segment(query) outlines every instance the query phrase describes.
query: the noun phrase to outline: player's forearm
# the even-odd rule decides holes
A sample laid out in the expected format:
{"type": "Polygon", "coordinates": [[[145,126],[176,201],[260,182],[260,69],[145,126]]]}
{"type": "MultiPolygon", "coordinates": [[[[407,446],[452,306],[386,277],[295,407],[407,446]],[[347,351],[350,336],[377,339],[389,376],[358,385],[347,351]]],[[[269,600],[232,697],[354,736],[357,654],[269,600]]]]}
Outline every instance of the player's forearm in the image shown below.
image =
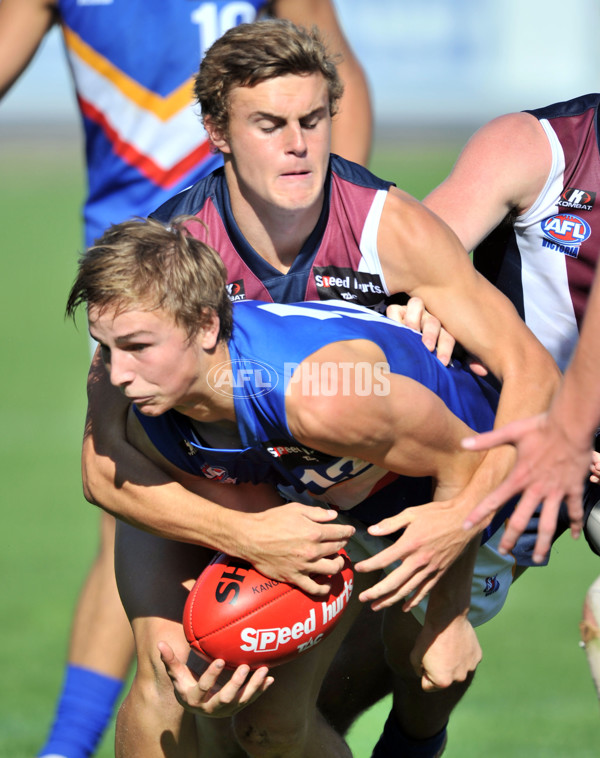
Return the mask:
{"type": "Polygon", "coordinates": [[[586,310],[578,344],[560,390],[556,396],[550,410],[550,421],[557,423],[566,431],[566,436],[571,439],[578,447],[589,443],[600,423],[600,383],[599,379],[600,355],[600,341],[598,337],[598,328],[600,324],[600,282],[597,275],[586,310]]]}
{"type": "MultiPolygon", "coordinates": [[[[505,370],[502,388],[495,419],[494,428],[499,428],[512,421],[536,415],[544,411],[551,402],[560,385],[561,376],[554,362],[545,351],[536,350],[531,359],[515,357],[505,370]],[[522,370],[517,369],[520,363],[522,370]]],[[[472,507],[498,486],[508,475],[515,465],[516,453],[514,447],[502,446],[488,451],[464,491],[465,512],[469,512],[468,501],[472,507]]]]}
{"type": "Polygon", "coordinates": [[[345,84],[345,92],[341,102],[339,111],[334,118],[332,124],[332,141],[331,148],[332,152],[362,165],[368,165],[372,143],[373,121],[370,94],[367,81],[363,69],[355,58],[343,62],[340,66],[340,73],[345,84]]]}
{"type": "Polygon", "coordinates": [[[54,3],[50,0],[1,0],[0,5],[0,99],[4,96],[25,69],[37,50],[44,36],[51,26],[54,20],[54,3]]]}
{"type": "Polygon", "coordinates": [[[82,470],[85,496],[87,500],[136,527],[167,539],[202,545],[240,556],[240,547],[250,529],[245,521],[250,517],[231,508],[234,497],[242,494],[232,485],[219,485],[220,489],[210,489],[224,504],[201,496],[187,489],[149,461],[134,448],[128,445],[121,452],[118,466],[110,457],[95,453],[91,441],[86,441],[82,457],[82,470]]]}
{"type": "Polygon", "coordinates": [[[425,620],[425,624],[432,630],[438,632],[446,628],[454,620],[459,617],[466,617],[469,611],[471,595],[473,572],[478,552],[480,540],[478,535],[468,545],[462,554],[447,570],[430,592],[425,620]]]}

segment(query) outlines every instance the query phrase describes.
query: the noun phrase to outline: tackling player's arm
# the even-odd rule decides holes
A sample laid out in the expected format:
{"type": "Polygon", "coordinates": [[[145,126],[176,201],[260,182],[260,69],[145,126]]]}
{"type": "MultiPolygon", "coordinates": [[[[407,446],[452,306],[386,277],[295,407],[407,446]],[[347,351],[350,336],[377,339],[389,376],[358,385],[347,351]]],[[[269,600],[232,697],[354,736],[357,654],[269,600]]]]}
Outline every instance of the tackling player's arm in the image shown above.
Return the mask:
{"type": "Polygon", "coordinates": [[[4,96],[30,63],[42,40],[57,18],[56,7],[56,0],[1,0],[0,5],[0,98],[4,96]]]}
{"type": "Polygon", "coordinates": [[[509,213],[523,214],[531,207],[543,189],[551,168],[552,158],[549,141],[538,119],[528,113],[513,113],[496,118],[479,129],[466,144],[449,176],[424,199],[423,203],[447,223],[459,238],[466,250],[471,251],[496,228],[509,213]]]}
{"type": "MultiPolygon", "coordinates": [[[[548,136],[537,118],[527,113],[511,113],[492,120],[473,135],[461,153],[451,174],[424,200],[424,204],[431,208],[453,229],[467,250],[475,248],[509,214],[522,215],[530,209],[544,190],[552,165],[552,153],[548,136]],[[467,210],[463,198],[469,198],[467,210]]],[[[537,505],[530,496],[519,501],[501,544],[504,549],[511,549],[537,505]]],[[[536,558],[542,559],[549,549],[557,521],[552,508],[548,507],[540,524],[536,546],[536,558]]],[[[580,531],[580,508],[574,506],[575,498],[569,508],[574,536],[580,531]]],[[[474,514],[475,521],[485,512],[490,510],[500,491],[492,498],[487,498],[474,514]]],[[[592,481],[596,480],[594,467],[600,466],[600,455],[592,451],[594,463],[592,470],[592,481]]]]}
{"type": "MultiPolygon", "coordinates": [[[[552,358],[525,325],[508,299],[475,271],[463,246],[449,227],[423,205],[399,190],[391,189],[384,207],[378,239],[379,253],[389,291],[403,291],[421,297],[427,308],[439,318],[445,328],[471,353],[481,359],[503,383],[496,423],[501,425],[514,419],[536,414],[546,407],[559,384],[560,374],[552,358]]],[[[464,522],[478,502],[504,478],[514,463],[514,450],[505,446],[488,453],[461,493],[442,503],[432,504],[430,508],[408,509],[399,517],[371,528],[372,533],[387,534],[399,528],[406,528],[401,540],[404,575],[408,587],[415,588],[414,581],[418,575],[422,581],[428,575],[434,579],[461,553],[469,540],[491,520],[491,516],[465,531],[464,522]],[[441,564],[426,565],[432,555],[444,556],[441,564]]],[[[367,571],[378,568],[371,559],[360,565],[367,571]]]]}
{"type": "Polygon", "coordinates": [[[292,582],[308,592],[323,594],[328,588],[312,579],[310,574],[333,574],[342,569],[342,559],[329,557],[343,547],[354,531],[353,527],[331,522],[336,516],[331,510],[291,503],[272,509],[281,501],[270,487],[247,485],[230,486],[188,476],[163,461],[157,466],[158,454],[132,422],[127,422],[129,404],[111,384],[98,353],[93,361],[88,382],[88,414],[82,452],[82,471],[85,497],[121,519],[165,538],[205,545],[248,560],[265,574],[278,580],[292,582]],[[143,452],[131,445],[125,433],[126,422],[143,452]],[[248,502],[255,513],[239,512],[249,510],[248,502]]]}
{"type": "MultiPolygon", "coordinates": [[[[483,456],[464,456],[460,441],[468,427],[450,411],[440,398],[421,384],[406,377],[391,374],[389,392],[383,395],[352,395],[353,381],[346,376],[347,392],[333,396],[303,396],[301,383],[289,383],[286,402],[287,420],[291,432],[303,444],[336,456],[361,458],[390,471],[409,476],[432,476],[435,482],[433,498],[445,500],[462,490],[483,456]]],[[[456,681],[462,681],[478,664],[481,653],[475,634],[467,618],[470,602],[473,569],[479,543],[476,537],[433,588],[430,583],[418,588],[421,598],[431,589],[428,608],[420,638],[429,640],[422,648],[422,656],[413,663],[422,676],[424,689],[445,687],[456,681]]],[[[385,363],[385,356],[375,344],[360,340],[329,345],[313,354],[308,360],[316,362],[326,361],[328,367],[385,363]]],[[[391,606],[407,594],[404,582],[397,581],[401,571],[400,567],[393,570],[383,579],[360,595],[362,602],[370,602],[375,610],[391,606]]],[[[377,568],[384,568],[397,560],[396,544],[376,555],[377,568]]]]}

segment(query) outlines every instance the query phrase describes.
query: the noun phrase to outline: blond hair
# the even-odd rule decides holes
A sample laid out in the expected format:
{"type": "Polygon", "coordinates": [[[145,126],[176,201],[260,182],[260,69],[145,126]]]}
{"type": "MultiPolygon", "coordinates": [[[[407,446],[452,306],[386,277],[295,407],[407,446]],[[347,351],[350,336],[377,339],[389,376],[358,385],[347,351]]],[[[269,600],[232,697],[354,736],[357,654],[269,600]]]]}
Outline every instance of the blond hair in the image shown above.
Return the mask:
{"type": "Polygon", "coordinates": [[[66,316],[74,317],[77,307],[84,303],[103,309],[110,307],[120,311],[136,308],[147,310],[164,310],[186,331],[190,339],[210,323],[213,313],[220,318],[220,339],[229,339],[232,327],[232,307],[226,290],[227,276],[226,268],[218,254],[209,246],[193,236],[190,227],[203,222],[193,216],[180,216],[171,221],[168,227],[153,219],[136,219],[111,226],[79,259],[78,272],[67,301],[66,316]]]}

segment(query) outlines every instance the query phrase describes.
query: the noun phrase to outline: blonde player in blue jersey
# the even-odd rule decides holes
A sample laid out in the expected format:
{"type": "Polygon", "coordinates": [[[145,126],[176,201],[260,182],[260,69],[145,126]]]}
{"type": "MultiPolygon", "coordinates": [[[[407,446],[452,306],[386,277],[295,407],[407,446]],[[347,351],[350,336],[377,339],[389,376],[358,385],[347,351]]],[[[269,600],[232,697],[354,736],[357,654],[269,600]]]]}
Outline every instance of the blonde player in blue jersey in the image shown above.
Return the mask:
{"type": "MultiPolygon", "coordinates": [[[[209,150],[209,143],[191,103],[191,80],[206,49],[229,27],[254,19],[258,13],[268,13],[322,29],[334,49],[342,53],[341,73],[347,84],[344,105],[334,131],[337,152],[361,163],[368,161],[371,139],[371,111],[365,76],[338,24],[333,4],[328,0],[259,0],[198,2],[184,0],[119,0],[98,2],[74,0],[0,0],[0,96],[4,95],[25,69],[48,30],[56,23],[60,24],[84,130],[88,190],[83,209],[85,242],[88,246],[109,224],[154,210],[167,198],[205,175],[222,163],[221,156],[209,150]]],[[[133,655],[132,635],[115,587],[113,561],[114,521],[108,513],[102,513],[100,549],[83,588],[74,617],[64,686],[53,731],[39,755],[84,758],[92,753],[110,717],[133,655]]]]}
{"type": "MultiPolygon", "coordinates": [[[[253,301],[231,304],[226,289],[226,269],[217,253],[189,233],[200,221],[187,216],[166,228],[156,221],[131,221],[113,227],[82,256],[66,310],[72,316],[79,304],[87,303],[90,332],[100,344],[111,382],[133,402],[127,433],[144,454],[161,463],[165,471],[195,491],[199,479],[213,482],[213,465],[227,469],[218,487],[230,494],[235,485],[271,483],[287,498],[307,497],[330,504],[352,517],[356,528],[396,514],[401,507],[446,498],[466,486],[482,458],[462,451],[459,441],[469,429],[482,431],[493,426],[498,395],[486,382],[458,365],[446,367],[423,345],[420,334],[367,309],[340,301],[313,302],[291,305],[253,301]],[[412,481],[416,497],[409,494],[412,481]]],[[[318,717],[314,704],[327,666],[357,610],[356,598],[344,617],[345,626],[302,659],[274,672],[274,684],[265,668],[257,671],[245,687],[245,667],[234,672],[221,702],[212,685],[222,663],[214,662],[197,682],[172,653],[186,648],[181,627],[159,646],[181,699],[194,713],[233,717],[233,735],[248,756],[291,755],[342,757],[350,754],[342,739],[318,717]]],[[[502,516],[464,554],[430,593],[425,611],[410,601],[422,623],[414,642],[422,651],[423,687],[433,690],[467,677],[479,660],[479,649],[471,624],[487,621],[501,608],[511,582],[513,558],[500,556],[487,542],[504,520],[502,516]],[[495,577],[494,593],[489,590],[489,575],[495,577]],[[471,588],[474,561],[479,565],[471,588]]],[[[148,578],[148,561],[161,560],[162,588],[173,613],[186,594],[168,590],[188,583],[190,566],[197,571],[210,557],[202,547],[167,556],[129,555],[130,575],[148,578]]],[[[399,597],[383,578],[373,608],[386,610],[384,633],[391,669],[406,665],[398,659],[396,618],[405,615],[399,597]]],[[[236,513],[238,519],[260,507],[246,487],[236,513]]],[[[139,603],[138,591],[126,580],[120,585],[127,608],[139,603]]],[[[357,577],[361,601],[371,601],[368,586],[378,574],[357,577]]],[[[396,570],[388,548],[385,559],[392,576],[396,570]]],[[[231,754],[214,749],[213,757],[231,754]]],[[[144,591],[157,593],[151,583],[144,591]]],[[[440,750],[445,734],[438,736],[440,750]]]]}

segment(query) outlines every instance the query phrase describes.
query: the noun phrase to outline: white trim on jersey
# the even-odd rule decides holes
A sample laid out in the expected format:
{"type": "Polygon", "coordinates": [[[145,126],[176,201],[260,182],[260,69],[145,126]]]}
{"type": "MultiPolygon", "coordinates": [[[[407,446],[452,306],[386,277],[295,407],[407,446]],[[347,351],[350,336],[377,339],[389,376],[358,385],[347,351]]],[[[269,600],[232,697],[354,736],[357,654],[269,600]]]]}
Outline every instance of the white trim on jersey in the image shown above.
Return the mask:
{"type": "Polygon", "coordinates": [[[565,159],[563,150],[556,134],[546,119],[539,120],[548,137],[552,152],[552,166],[544,188],[530,209],[516,219],[514,226],[517,243],[521,257],[523,298],[526,324],[553,356],[562,371],[566,368],[578,338],[578,329],[573,304],[570,296],[565,253],[541,247],[540,225],[543,220],[561,212],[557,203],[564,186],[565,159]]]}
{"type": "Polygon", "coordinates": [[[389,296],[390,292],[386,283],[381,264],[377,247],[377,235],[384,204],[388,194],[388,190],[381,189],[376,192],[363,227],[360,243],[360,250],[362,257],[359,263],[358,272],[366,272],[379,275],[383,287],[386,295],[389,296]]]}

